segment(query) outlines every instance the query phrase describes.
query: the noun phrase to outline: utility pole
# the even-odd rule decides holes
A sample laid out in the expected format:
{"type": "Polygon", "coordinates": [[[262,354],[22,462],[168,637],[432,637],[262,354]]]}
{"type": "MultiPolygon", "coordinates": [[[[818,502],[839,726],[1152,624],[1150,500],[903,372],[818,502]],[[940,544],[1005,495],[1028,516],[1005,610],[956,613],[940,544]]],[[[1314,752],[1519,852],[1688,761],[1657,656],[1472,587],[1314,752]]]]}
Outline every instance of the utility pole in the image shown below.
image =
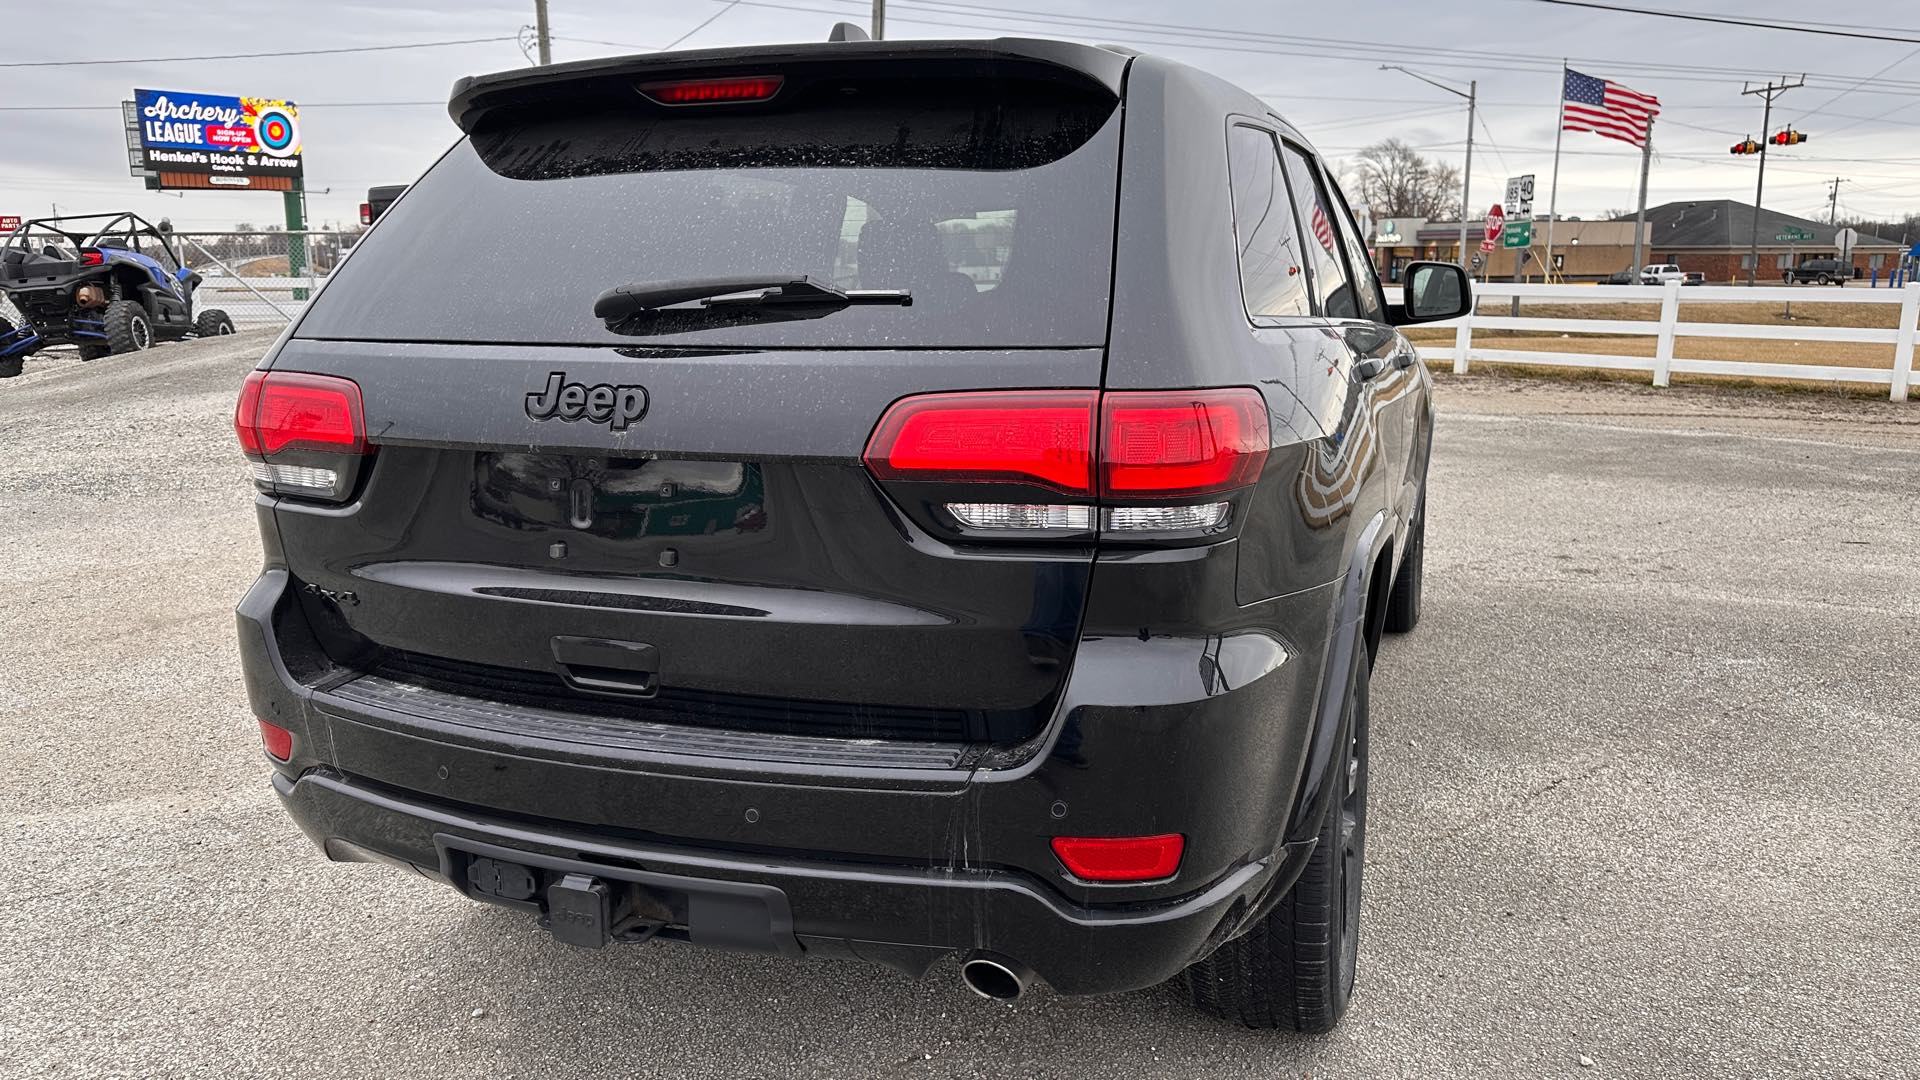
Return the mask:
{"type": "Polygon", "coordinates": [[[551,39],[548,12],[548,0],[535,0],[536,32],[538,64],[543,66],[551,64],[551,39]]]}
{"type": "Polygon", "coordinates": [[[1467,134],[1462,183],[1462,198],[1459,240],[1459,264],[1464,268],[1469,266],[1470,260],[1467,248],[1472,159],[1477,103],[1477,80],[1470,81],[1469,90],[1465,92],[1439,82],[1399,65],[1381,65],[1379,70],[1396,70],[1464,99],[1468,102],[1467,134]]]}
{"type": "Polygon", "coordinates": [[[1837,225],[1837,203],[1839,187],[1843,182],[1851,182],[1845,178],[1837,177],[1830,182],[1830,202],[1829,225],[1837,225]]]}
{"type": "Polygon", "coordinates": [[[1634,251],[1632,268],[1633,280],[1638,282],[1643,264],[1645,216],[1647,201],[1654,119],[1650,116],[1647,121],[1647,130],[1642,149],[1643,155],[1634,240],[1634,251]]]}
{"type": "Polygon", "coordinates": [[[872,0],[871,39],[878,41],[884,38],[885,0],[872,0]]]}
{"type": "Polygon", "coordinates": [[[1750,236],[1750,247],[1747,271],[1747,283],[1750,288],[1754,285],[1758,262],[1757,251],[1760,219],[1762,208],[1767,147],[1771,139],[1771,107],[1774,99],[1788,90],[1804,86],[1804,75],[1795,83],[1786,83],[1784,76],[1778,84],[1771,81],[1760,88],[1743,84],[1742,96],[1761,96],[1764,102],[1762,134],[1755,203],[1750,236]]]}

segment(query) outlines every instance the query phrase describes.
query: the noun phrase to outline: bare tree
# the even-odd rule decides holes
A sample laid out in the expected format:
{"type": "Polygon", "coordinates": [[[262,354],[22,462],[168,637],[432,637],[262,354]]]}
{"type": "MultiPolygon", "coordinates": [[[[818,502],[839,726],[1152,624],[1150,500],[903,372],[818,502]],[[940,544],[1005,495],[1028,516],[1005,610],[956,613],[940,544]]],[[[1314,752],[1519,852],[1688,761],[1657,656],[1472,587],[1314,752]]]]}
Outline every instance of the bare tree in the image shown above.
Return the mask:
{"type": "Polygon", "coordinates": [[[1460,176],[1457,167],[1426,159],[1399,138],[1391,138],[1362,148],[1353,169],[1352,183],[1376,218],[1409,217],[1433,219],[1455,218],[1460,212],[1460,176]]]}

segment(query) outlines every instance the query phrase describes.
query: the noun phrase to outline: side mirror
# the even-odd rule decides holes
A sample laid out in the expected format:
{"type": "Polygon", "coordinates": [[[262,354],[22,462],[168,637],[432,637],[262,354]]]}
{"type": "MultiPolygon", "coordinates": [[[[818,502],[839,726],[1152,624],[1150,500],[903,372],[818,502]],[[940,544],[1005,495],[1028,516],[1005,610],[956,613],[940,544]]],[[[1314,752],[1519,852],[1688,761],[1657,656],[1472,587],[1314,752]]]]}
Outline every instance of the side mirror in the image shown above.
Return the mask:
{"type": "Polygon", "coordinates": [[[1466,271],[1456,264],[1424,261],[1409,265],[1404,275],[1403,303],[1390,312],[1390,321],[1395,325],[1407,325],[1451,319],[1468,314],[1472,308],[1471,283],[1466,271]]]}

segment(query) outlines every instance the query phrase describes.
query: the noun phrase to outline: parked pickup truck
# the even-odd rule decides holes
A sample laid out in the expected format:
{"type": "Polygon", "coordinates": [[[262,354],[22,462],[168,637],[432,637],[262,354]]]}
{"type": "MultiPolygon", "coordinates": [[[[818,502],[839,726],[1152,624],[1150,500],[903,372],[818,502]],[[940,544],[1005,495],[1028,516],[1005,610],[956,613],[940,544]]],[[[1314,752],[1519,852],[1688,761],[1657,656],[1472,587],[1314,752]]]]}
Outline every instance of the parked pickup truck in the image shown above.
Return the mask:
{"type": "Polygon", "coordinates": [[[1686,274],[1675,264],[1654,264],[1642,267],[1640,274],[1640,283],[1644,285],[1660,285],[1672,281],[1685,281],[1686,274]]]}

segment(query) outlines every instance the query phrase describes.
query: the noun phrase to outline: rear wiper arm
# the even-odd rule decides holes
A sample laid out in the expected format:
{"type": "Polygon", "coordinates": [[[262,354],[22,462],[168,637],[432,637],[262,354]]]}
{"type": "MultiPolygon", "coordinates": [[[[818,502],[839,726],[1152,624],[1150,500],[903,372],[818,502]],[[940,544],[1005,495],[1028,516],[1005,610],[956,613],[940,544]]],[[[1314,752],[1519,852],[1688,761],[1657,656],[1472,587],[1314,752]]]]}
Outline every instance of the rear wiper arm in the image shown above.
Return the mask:
{"type": "Polygon", "coordinates": [[[705,308],[754,307],[795,305],[837,307],[865,304],[912,305],[910,290],[843,290],[807,276],[787,276],[732,277],[639,282],[611,288],[598,296],[594,304],[594,316],[612,322],[697,301],[705,308]]]}

